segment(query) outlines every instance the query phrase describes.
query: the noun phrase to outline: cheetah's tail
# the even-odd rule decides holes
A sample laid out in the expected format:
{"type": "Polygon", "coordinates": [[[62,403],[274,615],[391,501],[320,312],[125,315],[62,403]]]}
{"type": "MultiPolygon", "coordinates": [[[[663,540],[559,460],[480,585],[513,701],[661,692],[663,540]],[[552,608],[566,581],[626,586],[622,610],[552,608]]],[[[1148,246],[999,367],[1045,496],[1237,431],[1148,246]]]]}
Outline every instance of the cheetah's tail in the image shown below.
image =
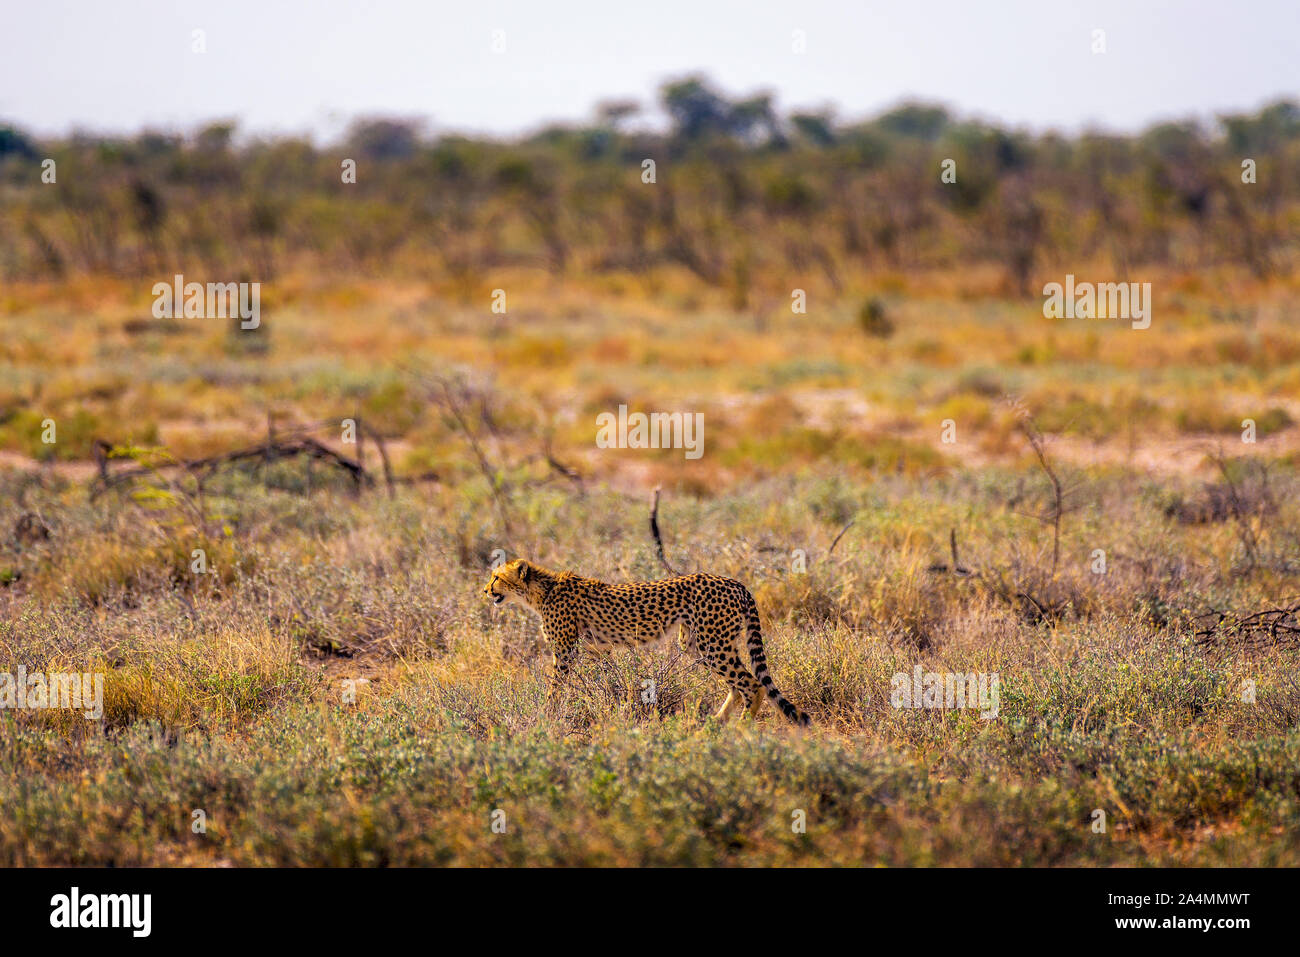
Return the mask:
{"type": "Polygon", "coordinates": [[[748,649],[755,675],[771,700],[787,719],[800,726],[810,726],[810,717],[794,705],[777,689],[767,668],[757,607],[751,596],[746,611],[746,623],[748,635],[748,649]]]}

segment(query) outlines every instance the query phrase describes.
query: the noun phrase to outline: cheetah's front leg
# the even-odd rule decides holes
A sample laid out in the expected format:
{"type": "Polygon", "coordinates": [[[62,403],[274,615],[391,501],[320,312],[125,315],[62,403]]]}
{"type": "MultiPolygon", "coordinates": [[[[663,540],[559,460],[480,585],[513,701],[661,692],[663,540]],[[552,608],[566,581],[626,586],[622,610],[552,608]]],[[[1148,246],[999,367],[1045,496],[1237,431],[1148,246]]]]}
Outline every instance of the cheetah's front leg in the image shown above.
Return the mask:
{"type": "Polygon", "coordinates": [[[577,655],[578,646],[576,629],[562,626],[544,625],[543,631],[552,648],[552,670],[548,680],[547,705],[553,711],[558,705],[560,691],[566,683],[577,655]]]}

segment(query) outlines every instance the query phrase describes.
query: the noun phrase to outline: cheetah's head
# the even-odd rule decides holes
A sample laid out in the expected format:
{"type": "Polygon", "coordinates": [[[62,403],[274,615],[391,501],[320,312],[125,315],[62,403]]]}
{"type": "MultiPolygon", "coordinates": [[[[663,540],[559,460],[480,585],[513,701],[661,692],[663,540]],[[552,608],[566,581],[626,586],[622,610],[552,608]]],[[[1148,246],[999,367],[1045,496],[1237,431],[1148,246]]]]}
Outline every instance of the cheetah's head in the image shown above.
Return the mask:
{"type": "Polygon", "coordinates": [[[523,559],[517,559],[494,568],[489,584],[484,589],[484,594],[498,606],[508,600],[533,608],[538,597],[536,594],[540,569],[523,559]]]}

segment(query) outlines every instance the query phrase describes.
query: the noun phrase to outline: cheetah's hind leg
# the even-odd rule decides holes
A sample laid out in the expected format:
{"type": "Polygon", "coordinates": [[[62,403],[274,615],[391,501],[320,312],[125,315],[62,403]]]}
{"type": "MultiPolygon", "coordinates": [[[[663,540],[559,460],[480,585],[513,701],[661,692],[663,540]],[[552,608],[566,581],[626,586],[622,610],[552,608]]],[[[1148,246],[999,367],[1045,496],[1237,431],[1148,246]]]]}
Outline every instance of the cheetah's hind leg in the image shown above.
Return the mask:
{"type": "Polygon", "coordinates": [[[741,701],[736,690],[733,688],[728,690],[728,695],[720,708],[714,715],[715,720],[720,721],[726,721],[741,701]]]}
{"type": "Polygon", "coordinates": [[[737,657],[732,657],[720,666],[706,660],[712,672],[728,684],[729,692],[727,698],[715,716],[719,720],[726,720],[739,709],[749,706],[752,714],[754,698],[763,696],[764,692],[762,686],[737,657]]]}

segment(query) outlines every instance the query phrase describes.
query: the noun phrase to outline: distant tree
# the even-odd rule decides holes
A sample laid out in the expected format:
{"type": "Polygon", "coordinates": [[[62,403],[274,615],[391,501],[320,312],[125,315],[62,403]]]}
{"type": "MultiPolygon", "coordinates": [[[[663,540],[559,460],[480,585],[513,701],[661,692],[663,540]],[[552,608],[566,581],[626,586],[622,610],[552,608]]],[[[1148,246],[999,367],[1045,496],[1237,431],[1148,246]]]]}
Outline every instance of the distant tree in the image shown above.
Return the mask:
{"type": "Polygon", "coordinates": [[[149,184],[140,179],[134,179],[131,184],[130,189],[136,225],[145,238],[146,243],[152,256],[152,263],[147,262],[141,257],[141,271],[147,270],[162,260],[160,230],[165,218],[166,212],[165,204],[159,191],[149,184]]]}
{"type": "Polygon", "coordinates": [[[730,103],[721,95],[711,88],[703,78],[695,76],[666,84],[661,91],[662,103],[672,122],[674,137],[689,142],[697,142],[710,136],[725,135],[733,131],[732,109],[730,103]]]}
{"type": "Polygon", "coordinates": [[[213,154],[226,152],[229,148],[237,126],[232,122],[223,122],[210,124],[201,129],[195,136],[194,142],[197,149],[205,153],[213,154]]]}
{"type": "Polygon", "coordinates": [[[727,126],[730,133],[745,143],[751,145],[770,144],[782,140],[771,94],[760,94],[737,102],[731,106],[727,121],[727,126]]]}
{"type": "Polygon", "coordinates": [[[791,115],[790,121],[799,137],[814,147],[827,147],[835,144],[837,140],[832,114],[828,111],[822,112],[796,112],[791,115]]]}
{"type": "Polygon", "coordinates": [[[939,106],[916,103],[907,103],[882,115],[875,121],[875,125],[884,132],[894,136],[929,141],[937,140],[951,124],[951,118],[947,110],[939,106]]]}
{"type": "Polygon", "coordinates": [[[30,159],[37,157],[37,152],[32,142],[25,134],[10,126],[0,126],[0,160],[11,154],[23,158],[30,159]]]}
{"type": "Polygon", "coordinates": [[[407,158],[415,153],[419,143],[419,121],[383,118],[359,119],[350,126],[345,141],[355,146],[359,154],[368,158],[382,160],[407,158]]]}
{"type": "Polygon", "coordinates": [[[1300,105],[1292,101],[1284,100],[1267,106],[1254,116],[1236,114],[1220,116],[1220,122],[1225,130],[1229,147],[1236,152],[1243,154],[1275,150],[1300,138],[1300,105]]]}
{"type": "Polygon", "coordinates": [[[629,99],[605,101],[597,106],[596,113],[599,124],[616,130],[629,118],[641,112],[641,106],[637,101],[629,99]]]}

